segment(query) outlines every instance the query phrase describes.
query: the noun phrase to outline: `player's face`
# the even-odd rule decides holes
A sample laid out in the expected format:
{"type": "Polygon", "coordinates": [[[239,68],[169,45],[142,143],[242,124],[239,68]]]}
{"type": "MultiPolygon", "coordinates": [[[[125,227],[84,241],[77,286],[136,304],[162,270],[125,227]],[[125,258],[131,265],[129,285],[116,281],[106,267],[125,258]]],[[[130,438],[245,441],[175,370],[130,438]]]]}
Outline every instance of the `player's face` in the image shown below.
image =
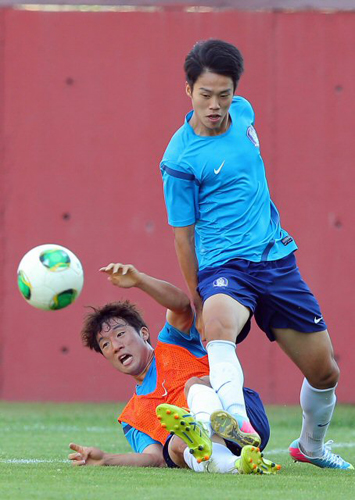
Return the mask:
{"type": "Polygon", "coordinates": [[[147,328],[142,327],[139,333],[123,319],[119,318],[114,318],[105,324],[102,330],[97,336],[97,340],[104,356],[118,371],[132,376],[138,381],[142,381],[153,357],[154,351],[147,341],[149,334],[147,328]]]}
{"type": "Polygon", "coordinates": [[[229,77],[207,71],[202,73],[195,83],[193,89],[186,83],[186,91],[192,101],[194,113],[190,121],[190,124],[197,135],[206,136],[218,135],[225,132],[230,126],[229,109],[233,99],[234,91],[233,80],[229,77]]]}

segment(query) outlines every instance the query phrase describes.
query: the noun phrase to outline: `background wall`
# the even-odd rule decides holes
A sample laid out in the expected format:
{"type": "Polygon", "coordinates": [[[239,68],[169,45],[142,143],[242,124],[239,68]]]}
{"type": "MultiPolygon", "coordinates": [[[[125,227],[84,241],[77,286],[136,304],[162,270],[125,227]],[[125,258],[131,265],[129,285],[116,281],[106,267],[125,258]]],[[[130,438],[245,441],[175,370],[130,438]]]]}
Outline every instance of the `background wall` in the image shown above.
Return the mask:
{"type": "MultiPolygon", "coordinates": [[[[236,44],[244,54],[246,70],[238,91],[253,104],[272,196],[282,214],[282,223],[297,240],[300,250],[296,253],[304,276],[317,296],[332,335],[336,355],[343,373],[337,396],[340,402],[355,402],[353,378],[354,346],[353,280],[355,267],[353,256],[355,198],[353,193],[355,144],[353,136],[355,111],[353,89],[355,74],[353,51],[355,44],[355,13],[303,13],[218,11],[199,13],[178,9],[151,9],[140,12],[33,12],[9,9],[0,11],[0,137],[1,145],[0,198],[0,397],[9,400],[125,400],[135,386],[108,367],[101,356],[81,347],[79,333],[86,304],[98,305],[124,296],[139,302],[155,338],[164,320],[164,311],[138,291],[123,292],[109,285],[97,269],[112,261],[130,262],[143,270],[185,288],[175,256],[172,233],[167,224],[158,164],[170,137],[181,124],[190,104],[184,92],[183,58],[197,40],[216,36],[236,44]],[[69,247],[82,261],[86,274],[84,290],[76,303],[65,310],[47,313],[29,307],[17,291],[16,270],[22,255],[35,245],[53,242],[69,247]]],[[[280,350],[255,327],[238,350],[245,370],[246,384],[260,391],[266,403],[297,403],[301,376],[280,350]]]]}

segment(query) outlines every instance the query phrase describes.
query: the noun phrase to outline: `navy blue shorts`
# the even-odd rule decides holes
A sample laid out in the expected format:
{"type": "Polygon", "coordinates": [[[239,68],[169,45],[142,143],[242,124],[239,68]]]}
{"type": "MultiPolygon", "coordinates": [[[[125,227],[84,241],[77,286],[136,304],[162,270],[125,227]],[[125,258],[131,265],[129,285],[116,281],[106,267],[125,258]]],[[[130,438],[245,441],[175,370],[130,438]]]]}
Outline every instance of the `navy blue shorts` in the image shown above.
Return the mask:
{"type": "MultiPolygon", "coordinates": [[[[247,388],[243,388],[245,402],[247,414],[252,425],[259,435],[261,439],[260,449],[263,450],[266,446],[269,440],[270,434],[270,428],[268,419],[261,399],[258,393],[251,389],[247,388]]],[[[163,451],[163,455],[168,467],[172,468],[176,468],[177,466],[170,457],[168,451],[168,446],[169,442],[172,437],[173,436],[169,435],[164,445],[163,451]]],[[[237,444],[227,441],[226,442],[227,447],[231,450],[234,455],[239,456],[241,452],[241,448],[237,444]]]]}
{"type": "MultiPolygon", "coordinates": [[[[253,262],[241,259],[232,260],[217,268],[208,268],[201,270],[198,274],[199,285],[198,289],[203,301],[215,294],[227,294],[248,308],[255,317],[256,323],[266,334],[271,342],[275,339],[271,328],[289,328],[301,332],[308,333],[325,330],[327,327],[323,319],[318,302],[302,278],[296,263],[295,255],[293,253],[279,260],[271,261],[253,262]]],[[[250,328],[250,319],[236,339],[238,344],[248,335],[250,328]]]]}

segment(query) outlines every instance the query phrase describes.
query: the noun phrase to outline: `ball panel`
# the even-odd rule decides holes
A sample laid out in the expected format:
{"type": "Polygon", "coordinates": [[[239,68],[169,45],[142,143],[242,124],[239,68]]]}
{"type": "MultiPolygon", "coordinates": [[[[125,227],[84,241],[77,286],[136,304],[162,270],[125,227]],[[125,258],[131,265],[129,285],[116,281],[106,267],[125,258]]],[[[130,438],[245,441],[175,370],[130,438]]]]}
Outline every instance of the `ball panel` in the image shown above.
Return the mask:
{"type": "Polygon", "coordinates": [[[62,271],[70,267],[71,264],[69,254],[62,249],[51,248],[53,249],[46,250],[41,253],[39,257],[41,263],[52,272],[62,271]]]}
{"type": "Polygon", "coordinates": [[[73,289],[67,289],[69,290],[65,290],[58,294],[54,296],[50,304],[50,309],[53,310],[58,310],[66,307],[72,303],[74,302],[78,295],[77,291],[73,289]]]}
{"type": "Polygon", "coordinates": [[[31,285],[28,278],[27,277],[23,271],[19,271],[18,274],[18,286],[21,293],[26,300],[30,300],[31,296],[31,285]]]}

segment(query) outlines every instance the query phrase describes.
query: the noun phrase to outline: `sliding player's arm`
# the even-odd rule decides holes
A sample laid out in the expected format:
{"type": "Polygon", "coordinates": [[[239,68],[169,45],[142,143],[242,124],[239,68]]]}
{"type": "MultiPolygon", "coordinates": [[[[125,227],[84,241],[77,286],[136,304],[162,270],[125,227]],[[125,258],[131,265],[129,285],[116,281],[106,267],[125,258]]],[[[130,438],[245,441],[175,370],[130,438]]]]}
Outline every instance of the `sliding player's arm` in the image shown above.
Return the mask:
{"type": "Polygon", "coordinates": [[[142,453],[115,454],[102,452],[99,448],[82,446],[78,444],[72,443],[68,446],[75,452],[68,455],[68,459],[72,461],[72,465],[77,466],[83,466],[87,465],[94,466],[119,466],[142,467],[165,467],[166,465],[163,455],[163,447],[159,444],[152,444],[146,447],[142,453]]]}
{"type": "Polygon", "coordinates": [[[177,287],[168,282],[153,277],[139,271],[132,265],[117,263],[112,263],[107,266],[100,269],[100,271],[108,274],[109,280],[112,284],[121,288],[130,288],[134,287],[139,288],[168,310],[167,313],[167,321],[176,328],[184,332],[188,332],[193,322],[193,312],[187,294],[177,287]]]}

